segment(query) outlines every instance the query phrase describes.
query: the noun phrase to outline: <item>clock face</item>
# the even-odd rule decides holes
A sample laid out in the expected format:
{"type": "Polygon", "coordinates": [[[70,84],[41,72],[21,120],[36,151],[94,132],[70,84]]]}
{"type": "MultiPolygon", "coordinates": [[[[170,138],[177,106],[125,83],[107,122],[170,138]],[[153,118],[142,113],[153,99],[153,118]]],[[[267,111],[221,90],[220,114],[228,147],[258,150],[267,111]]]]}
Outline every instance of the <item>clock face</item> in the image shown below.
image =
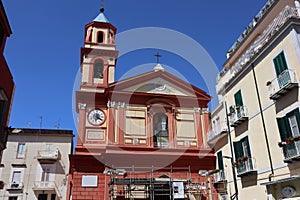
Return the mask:
{"type": "Polygon", "coordinates": [[[88,115],[88,119],[91,124],[94,125],[101,125],[105,120],[105,115],[103,111],[99,109],[94,109],[90,111],[88,115]]]}
{"type": "Polygon", "coordinates": [[[286,198],[287,197],[293,197],[294,196],[296,191],[294,190],[296,189],[290,186],[287,186],[283,188],[281,192],[282,194],[282,196],[286,198]]]}

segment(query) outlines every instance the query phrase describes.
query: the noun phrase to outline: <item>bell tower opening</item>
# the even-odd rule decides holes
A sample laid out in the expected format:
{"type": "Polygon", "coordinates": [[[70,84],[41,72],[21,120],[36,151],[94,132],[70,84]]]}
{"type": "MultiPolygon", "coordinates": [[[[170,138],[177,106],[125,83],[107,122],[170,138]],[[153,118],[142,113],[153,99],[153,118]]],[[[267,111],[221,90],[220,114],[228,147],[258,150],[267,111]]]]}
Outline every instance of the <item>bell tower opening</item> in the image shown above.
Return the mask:
{"type": "Polygon", "coordinates": [[[97,43],[104,43],[104,33],[101,31],[100,30],[97,34],[97,43]]]}
{"type": "Polygon", "coordinates": [[[94,78],[98,78],[102,79],[103,78],[104,64],[102,60],[97,60],[95,61],[93,67],[94,65],[94,71],[93,76],[94,78]]]}

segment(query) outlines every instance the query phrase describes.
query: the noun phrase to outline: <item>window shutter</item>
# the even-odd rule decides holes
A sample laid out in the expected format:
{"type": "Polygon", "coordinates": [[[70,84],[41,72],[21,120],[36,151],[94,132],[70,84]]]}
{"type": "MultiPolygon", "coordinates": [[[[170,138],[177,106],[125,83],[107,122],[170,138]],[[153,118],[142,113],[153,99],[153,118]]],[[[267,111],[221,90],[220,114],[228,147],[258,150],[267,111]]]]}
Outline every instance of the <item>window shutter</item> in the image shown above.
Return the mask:
{"type": "Polygon", "coordinates": [[[239,140],[239,142],[233,142],[234,145],[235,159],[239,159],[237,158],[243,157],[243,153],[242,144],[239,140]]]}
{"type": "MultiPolygon", "coordinates": [[[[288,117],[290,116],[293,115],[297,118],[296,119],[298,127],[298,132],[300,132],[300,117],[299,108],[296,109],[287,114],[287,118],[288,117]]],[[[292,136],[292,133],[291,134],[292,136]]]]}
{"type": "Polygon", "coordinates": [[[13,174],[12,183],[20,184],[21,178],[21,171],[14,171],[13,174]]]}
{"type": "Polygon", "coordinates": [[[218,164],[218,168],[219,170],[223,170],[224,168],[223,162],[222,151],[219,151],[217,154],[218,164]]]}
{"type": "Polygon", "coordinates": [[[249,142],[248,136],[244,138],[241,140],[244,144],[245,143],[247,152],[248,153],[243,155],[245,156],[249,156],[247,157],[251,158],[251,152],[249,142]]]}
{"type": "Polygon", "coordinates": [[[277,118],[277,122],[279,131],[280,133],[281,141],[285,141],[288,138],[292,136],[291,130],[289,124],[288,119],[286,116],[282,118],[277,118]]]}
{"type": "Polygon", "coordinates": [[[243,106],[243,104],[241,90],[240,90],[236,93],[235,93],[234,97],[236,106],[243,106]]]}
{"type": "Polygon", "coordinates": [[[275,67],[276,75],[279,76],[283,71],[287,69],[287,64],[284,54],[283,50],[279,55],[278,53],[278,56],[273,59],[273,62],[275,67]]]}

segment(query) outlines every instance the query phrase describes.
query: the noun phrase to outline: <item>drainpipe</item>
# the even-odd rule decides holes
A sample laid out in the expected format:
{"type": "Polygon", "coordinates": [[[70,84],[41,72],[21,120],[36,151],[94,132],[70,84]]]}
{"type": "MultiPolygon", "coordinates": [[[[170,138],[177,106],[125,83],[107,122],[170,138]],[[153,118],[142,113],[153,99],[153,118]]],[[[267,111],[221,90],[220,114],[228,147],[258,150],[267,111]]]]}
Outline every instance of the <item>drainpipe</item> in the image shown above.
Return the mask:
{"type": "Polygon", "coordinates": [[[260,96],[257,82],[256,75],[254,68],[254,64],[252,62],[251,66],[251,70],[252,68],[253,75],[256,91],[258,101],[259,105],[260,112],[263,128],[265,138],[267,149],[269,161],[271,170],[271,174],[269,174],[268,179],[269,177],[269,181],[271,181],[271,179],[274,175],[274,170],[272,162],[272,158],[271,155],[269,142],[267,133],[265,123],[263,112],[260,96]]]}
{"type": "Polygon", "coordinates": [[[234,161],[233,154],[234,156],[233,149],[232,140],[231,135],[230,126],[228,117],[227,104],[226,100],[224,100],[224,106],[226,118],[226,122],[228,130],[228,138],[230,147],[231,155],[230,159],[232,170],[234,186],[235,190],[235,194],[234,195],[236,200],[238,200],[238,189],[237,182],[236,173],[234,165],[234,161]]]}

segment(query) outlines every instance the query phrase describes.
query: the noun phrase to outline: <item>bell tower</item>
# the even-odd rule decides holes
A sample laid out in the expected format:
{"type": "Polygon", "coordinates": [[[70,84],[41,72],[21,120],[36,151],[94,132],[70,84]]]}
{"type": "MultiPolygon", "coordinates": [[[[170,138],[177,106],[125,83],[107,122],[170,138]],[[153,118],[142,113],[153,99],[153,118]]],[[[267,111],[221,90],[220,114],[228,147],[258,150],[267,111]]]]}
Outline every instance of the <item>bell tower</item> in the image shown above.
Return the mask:
{"type": "Polygon", "coordinates": [[[85,32],[84,45],[81,49],[81,72],[82,76],[81,81],[80,90],[76,92],[77,110],[79,115],[78,126],[78,132],[77,153],[79,153],[81,148],[85,145],[89,145],[91,142],[95,142],[105,144],[107,143],[107,133],[109,124],[107,118],[109,118],[106,93],[111,83],[114,83],[115,68],[118,55],[118,50],[117,52],[115,42],[116,28],[107,19],[104,14],[104,8],[101,8],[98,16],[91,22],[85,26],[85,32]]]}
{"type": "Polygon", "coordinates": [[[85,26],[85,33],[84,46],[81,50],[81,71],[82,75],[81,90],[90,90],[98,92],[103,93],[105,88],[107,88],[109,84],[114,82],[115,69],[118,52],[116,49],[115,41],[116,29],[107,19],[104,14],[104,8],[100,8],[100,13],[93,21],[85,26]]]}

